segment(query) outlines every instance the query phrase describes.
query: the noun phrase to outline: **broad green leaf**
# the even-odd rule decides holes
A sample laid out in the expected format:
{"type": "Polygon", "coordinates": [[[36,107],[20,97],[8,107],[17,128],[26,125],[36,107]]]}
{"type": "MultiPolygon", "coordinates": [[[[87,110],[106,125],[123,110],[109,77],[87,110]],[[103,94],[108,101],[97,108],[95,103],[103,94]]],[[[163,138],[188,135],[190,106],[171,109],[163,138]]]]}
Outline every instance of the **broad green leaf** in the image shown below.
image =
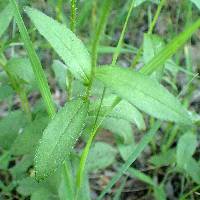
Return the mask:
{"type": "Polygon", "coordinates": [[[90,171],[96,171],[100,169],[103,169],[107,167],[112,164],[115,160],[116,153],[116,149],[114,149],[111,145],[101,142],[96,142],[93,147],[92,147],[88,156],[87,165],[87,169],[90,171]]]}
{"type": "Polygon", "coordinates": [[[108,130],[112,132],[116,138],[120,143],[129,144],[133,142],[133,137],[132,128],[130,122],[128,122],[124,120],[119,119],[105,118],[102,125],[103,128],[108,130]]]}
{"type": "Polygon", "coordinates": [[[4,100],[9,97],[13,95],[14,93],[13,89],[11,89],[13,88],[8,85],[4,85],[4,84],[0,86],[0,101],[4,100]]]}
{"type": "MultiPolygon", "coordinates": [[[[20,194],[21,194],[26,197],[29,196],[33,197],[37,194],[40,189],[47,189],[50,195],[52,196],[53,195],[56,199],[58,196],[58,187],[60,183],[61,179],[61,172],[59,169],[58,172],[54,174],[47,179],[41,182],[37,182],[34,177],[27,177],[20,180],[18,182],[17,192],[20,194]]],[[[41,199],[43,198],[38,198],[41,199]]]]}
{"type": "Polygon", "coordinates": [[[10,4],[9,4],[3,9],[5,10],[1,11],[0,16],[0,37],[2,36],[7,29],[13,17],[13,10],[10,4]]]}
{"type": "Polygon", "coordinates": [[[26,174],[29,167],[32,166],[33,162],[33,156],[24,156],[15,166],[10,169],[10,173],[11,173],[13,178],[16,180],[20,180],[26,177],[27,174],[26,174]]]}
{"type": "Polygon", "coordinates": [[[137,109],[128,102],[122,100],[112,111],[108,116],[112,117],[116,117],[116,119],[119,115],[122,119],[128,119],[126,120],[136,124],[137,128],[141,130],[145,130],[146,128],[146,126],[142,115],[137,109]]]}
{"type": "Polygon", "coordinates": [[[120,155],[125,162],[134,150],[136,146],[135,142],[133,137],[132,136],[131,142],[128,144],[124,144],[119,142],[118,141],[117,146],[119,150],[120,155]]]}
{"type": "MultiPolygon", "coordinates": [[[[137,125],[138,129],[143,130],[147,129],[146,128],[146,127],[142,114],[133,106],[128,102],[124,100],[122,100],[108,115],[109,118],[120,119],[126,120],[137,125]]],[[[109,109],[116,97],[117,96],[113,95],[109,94],[109,97],[105,97],[103,103],[100,114],[100,116],[103,116],[109,109]]],[[[97,100],[92,104],[90,106],[90,110],[89,115],[91,116],[96,115],[100,101],[97,101],[97,100]]]]}
{"type": "Polygon", "coordinates": [[[20,129],[24,128],[24,127],[26,123],[27,122],[26,117],[22,112],[18,111],[16,111],[9,113],[7,116],[0,120],[0,147],[7,149],[9,149],[13,143],[17,136],[20,130],[20,129]]]}
{"type": "Polygon", "coordinates": [[[62,90],[66,90],[67,85],[68,87],[67,73],[67,69],[66,65],[65,65],[61,62],[58,60],[54,60],[52,66],[52,68],[55,74],[56,81],[58,82],[59,86],[62,90]]]}
{"type": "Polygon", "coordinates": [[[163,65],[167,60],[168,59],[177,52],[179,48],[181,48],[184,44],[191,36],[200,26],[200,19],[187,28],[170,42],[170,43],[166,45],[164,49],[163,49],[158,53],[140,70],[143,74],[147,74],[147,75],[152,73],[157,69],[163,65]]]}
{"type": "Polygon", "coordinates": [[[176,158],[177,156],[177,162],[178,166],[184,169],[185,169],[186,165],[190,165],[189,161],[192,156],[194,153],[197,146],[197,140],[195,135],[190,132],[189,132],[187,133],[186,133],[182,136],[181,137],[178,142],[177,149],[176,158]]]}
{"type": "Polygon", "coordinates": [[[34,192],[31,196],[31,200],[36,200],[40,199],[45,200],[58,200],[60,199],[53,194],[46,188],[40,188],[34,192]]]}
{"type": "Polygon", "coordinates": [[[154,192],[155,200],[166,200],[167,199],[166,194],[164,190],[163,185],[159,185],[159,186],[154,187],[154,192]]]}
{"type": "Polygon", "coordinates": [[[200,1],[198,0],[190,0],[191,2],[195,4],[198,9],[200,10],[200,1]]]}
{"type": "Polygon", "coordinates": [[[143,51],[143,55],[144,63],[147,64],[162,48],[163,50],[164,44],[164,43],[161,39],[161,38],[156,35],[144,34],[143,51]]]}
{"type": "Polygon", "coordinates": [[[38,30],[46,39],[51,45],[58,54],[63,60],[67,66],[68,68],[76,78],[88,83],[90,75],[91,69],[91,59],[89,54],[82,42],[76,37],[74,33],[69,30],[68,28],[51,18],[39,11],[35,9],[27,7],[25,11],[28,15],[38,30]]]}
{"type": "Polygon", "coordinates": [[[20,181],[19,181],[18,185],[17,190],[18,193],[24,196],[28,196],[32,194],[32,193],[38,189],[39,189],[40,186],[36,180],[32,177],[27,177],[25,178],[20,181]]]}
{"type": "Polygon", "coordinates": [[[12,146],[11,151],[13,155],[18,155],[31,154],[35,153],[36,146],[38,145],[39,139],[41,139],[42,135],[42,133],[47,125],[49,120],[47,117],[40,117],[29,124],[27,125],[22,133],[18,135],[15,141],[12,146]]]}
{"type": "Polygon", "coordinates": [[[6,152],[1,153],[0,160],[0,170],[7,170],[7,169],[9,165],[10,160],[12,159],[10,154],[9,151],[4,151],[6,152]]]}
{"type": "Polygon", "coordinates": [[[18,79],[22,81],[30,86],[32,87],[30,88],[35,88],[36,86],[36,82],[34,74],[32,68],[31,64],[28,58],[12,58],[12,59],[8,61],[7,65],[7,69],[8,69],[10,73],[18,79]]]}
{"type": "Polygon", "coordinates": [[[58,167],[62,165],[63,162],[67,157],[70,153],[76,142],[80,136],[87,114],[88,106],[88,102],[84,102],[81,98],[76,100],[73,100],[67,103],[56,115],[48,125],[44,131],[43,136],[40,143],[36,153],[35,160],[36,178],[39,180],[44,178],[55,171],[58,167]]]}
{"type": "Polygon", "coordinates": [[[176,153],[175,149],[169,149],[168,151],[159,153],[160,154],[154,155],[152,156],[149,161],[150,163],[157,167],[165,166],[169,165],[173,163],[175,163],[176,159],[176,153]]]}
{"type": "Polygon", "coordinates": [[[185,164],[184,169],[187,175],[188,174],[193,180],[193,181],[197,183],[198,184],[200,184],[200,165],[196,160],[191,157],[187,160],[189,161],[185,164]]]}
{"type": "Polygon", "coordinates": [[[171,94],[164,87],[154,80],[149,77],[138,72],[135,72],[129,69],[125,69],[118,67],[113,67],[105,66],[98,68],[96,74],[96,78],[104,83],[105,86],[111,88],[113,92],[120,96],[121,98],[125,99],[135,106],[141,110],[154,117],[164,120],[190,125],[191,121],[187,111],[184,108],[176,98],[171,94]]]}

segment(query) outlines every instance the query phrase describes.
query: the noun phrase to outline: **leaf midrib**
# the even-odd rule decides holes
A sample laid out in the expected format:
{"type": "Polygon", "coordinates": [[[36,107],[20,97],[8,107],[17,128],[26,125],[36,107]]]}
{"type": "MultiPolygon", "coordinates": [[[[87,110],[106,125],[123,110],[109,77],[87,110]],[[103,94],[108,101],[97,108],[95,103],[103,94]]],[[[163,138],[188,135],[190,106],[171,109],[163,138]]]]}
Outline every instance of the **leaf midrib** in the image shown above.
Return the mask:
{"type": "MultiPolygon", "coordinates": [[[[165,107],[169,107],[172,111],[181,116],[182,119],[182,115],[185,113],[182,113],[176,110],[172,107],[169,105],[165,106],[167,105],[161,101],[160,100],[155,98],[149,94],[147,94],[143,91],[138,89],[138,83],[136,83],[136,84],[132,89],[137,91],[143,94],[144,95],[148,96],[154,100],[158,102],[165,107]]],[[[122,79],[124,83],[124,85],[130,85],[130,81],[129,83],[126,79],[122,79]]],[[[98,71],[97,73],[97,77],[99,73],[100,75],[100,77],[102,73],[103,77],[105,73],[101,72],[98,71]]],[[[133,103],[128,100],[132,105],[133,103]]],[[[131,70],[130,72],[133,74],[131,70]]],[[[135,105],[134,105],[134,106],[138,107],[135,105]]],[[[122,94],[121,96],[123,96],[122,94]]],[[[185,118],[184,116],[183,118],[185,118]]],[[[101,79],[100,80],[101,82],[101,79]]]]}
{"type": "MultiPolygon", "coordinates": [[[[69,121],[69,122],[63,131],[62,134],[60,134],[58,141],[57,143],[56,141],[56,143],[52,149],[53,149],[49,155],[49,158],[52,158],[52,154],[53,155],[56,148],[59,144],[63,135],[66,131],[67,128],[72,124],[73,120],[74,119],[76,115],[84,105],[83,101],[79,107],[78,107],[76,112],[74,114],[69,121]]],[[[48,170],[50,171],[46,174],[44,175],[47,176],[52,172],[52,170],[48,170]]],[[[49,161],[44,163],[48,164],[50,161],[52,159],[48,159],[49,161]]]]}

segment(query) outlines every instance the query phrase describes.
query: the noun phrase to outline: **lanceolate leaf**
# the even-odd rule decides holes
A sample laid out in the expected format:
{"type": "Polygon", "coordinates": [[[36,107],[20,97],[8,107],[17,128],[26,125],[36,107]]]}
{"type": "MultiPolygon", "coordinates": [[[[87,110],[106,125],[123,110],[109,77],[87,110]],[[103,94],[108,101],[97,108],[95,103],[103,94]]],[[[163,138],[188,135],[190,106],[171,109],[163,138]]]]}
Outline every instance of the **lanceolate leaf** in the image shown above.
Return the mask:
{"type": "Polygon", "coordinates": [[[36,177],[39,180],[44,178],[56,170],[63,162],[67,157],[78,139],[81,133],[87,113],[88,107],[88,103],[83,101],[81,98],[77,100],[73,100],[65,105],[56,115],[49,124],[45,130],[37,151],[35,159],[36,177]]]}
{"type": "Polygon", "coordinates": [[[38,30],[46,39],[51,45],[58,54],[63,60],[75,77],[84,81],[84,82],[88,82],[91,70],[91,61],[90,56],[88,52],[81,41],[67,28],[63,25],[39,11],[35,9],[30,8],[26,7],[26,12],[38,30]]]}
{"type": "Polygon", "coordinates": [[[0,38],[7,29],[11,21],[13,16],[13,12],[12,7],[9,3],[4,10],[0,13],[0,38]]]}
{"type": "Polygon", "coordinates": [[[149,77],[140,73],[131,71],[130,69],[126,69],[115,67],[104,66],[98,69],[96,74],[96,78],[103,82],[105,86],[110,88],[117,94],[122,98],[126,99],[126,100],[148,114],[160,119],[186,124],[191,123],[190,117],[185,109],[181,105],[177,99],[171,94],[161,85],[157,82],[149,77]]]}

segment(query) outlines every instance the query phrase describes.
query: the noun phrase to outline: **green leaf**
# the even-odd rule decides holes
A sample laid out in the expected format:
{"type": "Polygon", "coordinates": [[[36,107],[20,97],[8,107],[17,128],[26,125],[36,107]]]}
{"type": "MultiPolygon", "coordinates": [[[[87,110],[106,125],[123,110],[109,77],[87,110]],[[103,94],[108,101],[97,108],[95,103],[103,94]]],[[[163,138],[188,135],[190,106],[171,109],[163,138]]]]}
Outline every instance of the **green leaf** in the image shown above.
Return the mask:
{"type": "Polygon", "coordinates": [[[129,141],[129,144],[125,144],[118,142],[117,145],[120,155],[125,162],[134,150],[136,146],[133,135],[130,143],[129,141]]]}
{"type": "Polygon", "coordinates": [[[25,82],[24,83],[30,84],[31,87],[34,88],[36,87],[36,82],[34,74],[32,68],[31,64],[28,58],[13,58],[7,62],[7,68],[12,75],[16,77],[16,78],[21,80],[25,82]]]}
{"type": "Polygon", "coordinates": [[[154,187],[154,192],[155,200],[166,200],[167,199],[166,194],[164,190],[163,185],[158,185],[160,186],[154,187]]]}
{"type": "Polygon", "coordinates": [[[116,138],[116,139],[120,141],[120,143],[129,144],[133,142],[133,137],[132,128],[130,122],[128,122],[124,120],[118,119],[106,118],[103,122],[102,126],[103,128],[108,130],[112,132],[116,138]]]}
{"type": "Polygon", "coordinates": [[[19,111],[14,111],[16,112],[12,112],[5,117],[1,120],[0,121],[0,147],[7,149],[9,149],[13,143],[17,136],[21,128],[23,128],[27,122],[26,117],[23,113],[19,111]]]}
{"type": "Polygon", "coordinates": [[[2,36],[7,29],[13,17],[13,10],[11,5],[9,3],[0,14],[0,20],[1,18],[0,23],[0,37],[2,36]]]}
{"type": "Polygon", "coordinates": [[[103,67],[99,67],[96,73],[96,78],[104,83],[105,86],[110,88],[118,95],[122,98],[125,99],[138,108],[143,111],[154,117],[164,120],[190,125],[191,121],[188,113],[175,97],[167,91],[164,87],[154,80],[147,76],[137,72],[135,72],[129,69],[125,69],[118,67],[112,67],[107,66],[103,67]]]}
{"type": "Polygon", "coordinates": [[[77,140],[80,136],[87,114],[88,106],[88,102],[84,102],[81,98],[76,100],[73,100],[67,103],[56,115],[48,125],[44,131],[43,136],[40,143],[36,153],[35,160],[36,178],[39,180],[44,178],[55,171],[63,162],[67,157],[74,146],[77,140]]]}
{"type": "Polygon", "coordinates": [[[148,161],[152,164],[157,167],[165,166],[169,165],[173,163],[175,163],[176,159],[176,153],[175,149],[170,149],[164,152],[162,152],[156,155],[151,156],[150,160],[148,161]]]}
{"type": "Polygon", "coordinates": [[[68,87],[67,72],[67,66],[63,64],[63,63],[58,60],[54,60],[52,66],[52,68],[55,74],[56,81],[58,82],[59,86],[62,90],[66,90],[67,85],[68,87]]]}
{"type": "Polygon", "coordinates": [[[143,51],[143,55],[144,63],[147,64],[162,48],[163,50],[164,44],[164,43],[161,39],[161,38],[156,35],[144,34],[143,51]]]}
{"type": "Polygon", "coordinates": [[[200,1],[198,0],[190,0],[191,2],[195,4],[198,9],[200,10],[200,1]]]}
{"type": "Polygon", "coordinates": [[[18,155],[31,154],[35,153],[36,146],[38,145],[39,139],[41,139],[42,135],[43,132],[49,120],[48,117],[40,117],[32,122],[26,126],[23,132],[19,135],[17,137],[15,141],[12,146],[11,151],[13,155],[18,155]]]}
{"type": "Polygon", "coordinates": [[[53,194],[46,188],[40,188],[34,192],[31,196],[31,200],[36,200],[40,199],[45,200],[59,200],[58,196],[57,199],[54,194],[53,194]]]}
{"type": "Polygon", "coordinates": [[[112,164],[115,160],[116,153],[116,149],[114,149],[111,145],[101,142],[96,142],[93,147],[92,147],[88,156],[87,165],[87,169],[90,171],[95,171],[101,169],[103,169],[107,167],[112,164]]]}
{"type": "Polygon", "coordinates": [[[8,85],[3,84],[3,85],[0,86],[0,101],[4,100],[9,97],[13,95],[14,93],[13,89],[11,89],[13,88],[8,85]]]}
{"type": "Polygon", "coordinates": [[[38,10],[27,7],[25,10],[28,15],[38,30],[46,39],[51,45],[58,54],[63,60],[73,75],[78,79],[82,80],[87,83],[88,83],[90,75],[91,69],[91,59],[89,54],[82,42],[77,38],[75,34],[68,29],[68,28],[49,17],[44,14],[38,10]]]}
{"type": "Polygon", "coordinates": [[[177,162],[178,166],[184,169],[185,169],[185,166],[189,164],[190,165],[189,161],[192,156],[194,153],[197,146],[197,140],[195,135],[190,132],[186,133],[182,136],[181,137],[178,142],[177,149],[176,158],[177,156],[177,162]]]}
{"type": "Polygon", "coordinates": [[[184,166],[185,171],[193,180],[195,182],[198,184],[200,184],[200,175],[199,177],[200,171],[200,165],[196,160],[191,157],[188,160],[188,161],[184,166]]]}
{"type": "Polygon", "coordinates": [[[9,151],[4,151],[6,152],[1,153],[0,160],[0,169],[3,170],[7,170],[7,169],[9,165],[10,160],[12,159],[10,154],[9,151]]]}
{"type": "Polygon", "coordinates": [[[16,180],[21,180],[21,179],[26,177],[27,173],[26,175],[28,169],[33,163],[33,157],[31,156],[24,156],[15,166],[10,169],[10,171],[12,175],[12,177],[16,180]]]}
{"type": "MultiPolygon", "coordinates": [[[[128,102],[124,100],[123,100],[117,105],[116,105],[114,109],[107,115],[109,118],[118,119],[122,119],[128,121],[137,125],[138,129],[143,130],[147,129],[146,128],[146,127],[142,114],[133,106],[128,102]]],[[[101,109],[100,116],[104,116],[105,114],[110,108],[112,104],[116,97],[117,96],[113,95],[109,94],[109,97],[104,98],[103,104],[101,109]]],[[[94,103],[90,105],[90,110],[89,115],[92,116],[96,116],[97,110],[98,112],[99,101],[95,101],[94,103]]]]}

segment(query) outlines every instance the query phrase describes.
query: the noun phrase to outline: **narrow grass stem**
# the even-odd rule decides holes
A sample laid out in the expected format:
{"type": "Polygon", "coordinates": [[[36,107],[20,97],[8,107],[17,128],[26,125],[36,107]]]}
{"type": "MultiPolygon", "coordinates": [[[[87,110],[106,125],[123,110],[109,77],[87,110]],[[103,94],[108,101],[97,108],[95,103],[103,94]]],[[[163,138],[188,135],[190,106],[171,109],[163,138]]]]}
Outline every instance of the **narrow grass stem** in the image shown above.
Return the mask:
{"type": "Polygon", "coordinates": [[[128,14],[127,14],[125,22],[121,33],[120,38],[118,42],[118,44],[116,48],[115,52],[113,56],[112,65],[115,65],[119,56],[120,52],[120,50],[122,46],[123,41],[127,27],[129,19],[133,10],[135,2],[135,0],[132,0],[132,2],[129,9],[128,14]]]}
{"type": "Polygon", "coordinates": [[[19,10],[16,0],[10,0],[11,3],[14,11],[14,17],[18,26],[20,33],[29,57],[30,61],[32,65],[33,71],[39,87],[42,97],[45,103],[46,107],[48,113],[51,118],[55,115],[56,112],[55,111],[54,103],[51,96],[50,88],[49,88],[47,80],[41,64],[39,59],[35,51],[32,43],[28,34],[28,32],[26,28],[20,13],[19,10]]]}
{"type": "Polygon", "coordinates": [[[186,198],[195,192],[200,189],[200,185],[199,185],[195,187],[187,193],[180,198],[179,200],[186,200],[186,198]]]}

